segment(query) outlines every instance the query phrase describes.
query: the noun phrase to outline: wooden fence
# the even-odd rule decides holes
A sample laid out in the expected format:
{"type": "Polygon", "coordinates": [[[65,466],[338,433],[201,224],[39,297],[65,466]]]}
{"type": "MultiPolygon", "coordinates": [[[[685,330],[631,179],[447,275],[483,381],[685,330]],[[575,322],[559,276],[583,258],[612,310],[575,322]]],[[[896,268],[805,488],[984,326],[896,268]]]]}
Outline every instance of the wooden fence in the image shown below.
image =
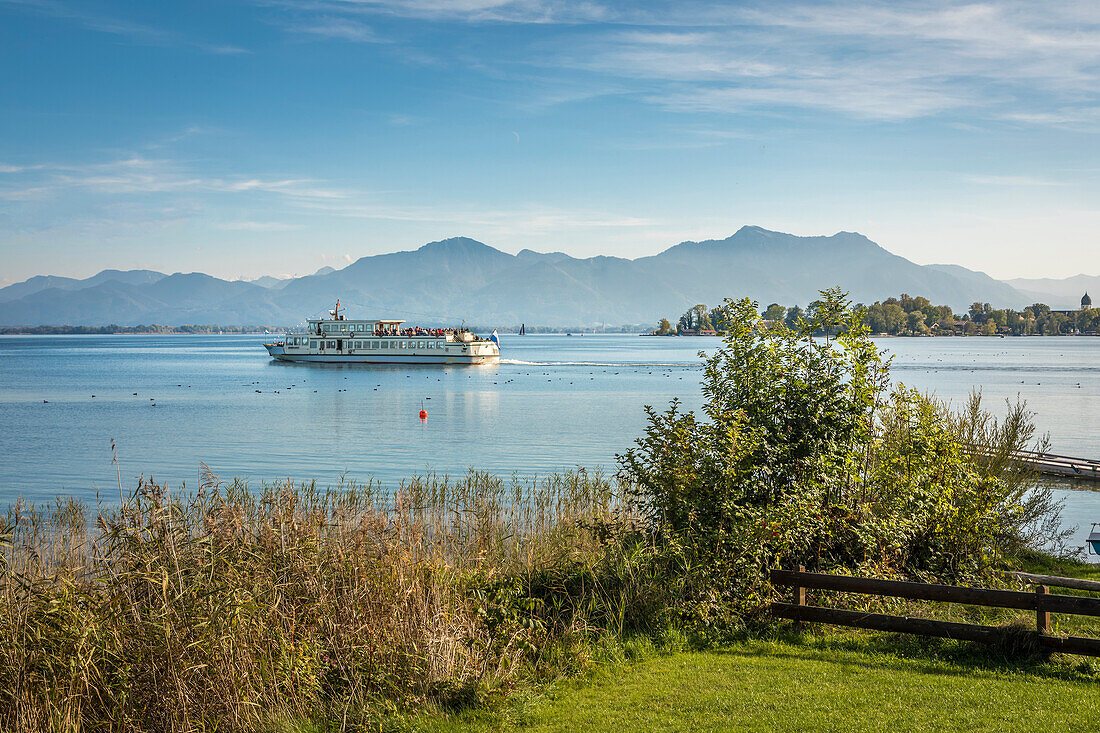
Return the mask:
{"type": "Polygon", "coordinates": [[[1064,613],[1076,615],[1100,616],[1100,598],[1051,594],[1044,585],[1037,586],[1034,593],[1017,591],[883,580],[859,577],[837,576],[807,572],[800,566],[798,571],[772,570],[771,577],[772,585],[793,587],[794,603],[771,603],[773,615],[794,620],[798,624],[812,622],[988,643],[1003,640],[1006,630],[1000,627],[897,616],[806,605],[806,588],[1001,608],[1030,610],[1036,613],[1036,640],[1039,646],[1056,652],[1100,656],[1100,638],[1050,636],[1050,613],[1064,613]]]}

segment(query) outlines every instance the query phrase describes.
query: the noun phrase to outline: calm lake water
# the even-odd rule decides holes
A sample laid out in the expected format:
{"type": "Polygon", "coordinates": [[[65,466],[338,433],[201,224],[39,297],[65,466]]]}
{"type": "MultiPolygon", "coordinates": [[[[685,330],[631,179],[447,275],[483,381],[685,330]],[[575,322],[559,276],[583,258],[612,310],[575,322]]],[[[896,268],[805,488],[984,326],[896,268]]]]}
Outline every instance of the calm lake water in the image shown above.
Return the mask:
{"type": "MultiPolygon", "coordinates": [[[[125,486],[133,486],[139,473],[174,484],[196,485],[200,460],[223,478],[238,476],[253,482],[291,478],[337,484],[341,476],[396,485],[403,476],[430,471],[459,475],[471,466],[500,473],[540,474],[580,466],[614,471],[614,456],[628,449],[644,428],[643,404],[661,407],[677,396],[691,409],[699,406],[699,350],[716,347],[716,339],[541,335],[502,337],[502,364],[484,367],[294,365],[271,361],[262,348],[262,336],[89,336],[0,337],[0,506],[20,496],[37,502],[68,494],[90,501],[119,495],[109,444],[114,440],[125,486]],[[425,422],[417,417],[422,406],[430,415],[425,422]]],[[[958,402],[980,387],[989,407],[1003,410],[1004,399],[1026,398],[1041,429],[1050,433],[1054,451],[1082,457],[1100,457],[1100,338],[994,338],[883,339],[879,344],[894,353],[894,379],[958,402]]],[[[1091,521],[1100,521],[1100,492],[1067,490],[1067,519],[1086,530],[1091,521]]]]}

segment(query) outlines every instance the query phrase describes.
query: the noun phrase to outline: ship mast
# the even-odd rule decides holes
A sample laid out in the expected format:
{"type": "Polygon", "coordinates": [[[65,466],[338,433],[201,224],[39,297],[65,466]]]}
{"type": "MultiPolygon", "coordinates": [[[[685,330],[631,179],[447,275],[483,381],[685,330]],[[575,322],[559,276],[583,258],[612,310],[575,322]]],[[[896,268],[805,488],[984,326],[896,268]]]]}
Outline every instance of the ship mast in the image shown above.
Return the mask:
{"type": "Polygon", "coordinates": [[[341,309],[339,298],[336,302],[336,307],[328,312],[332,315],[334,320],[341,320],[339,314],[340,310],[345,310],[347,309],[341,309]]]}

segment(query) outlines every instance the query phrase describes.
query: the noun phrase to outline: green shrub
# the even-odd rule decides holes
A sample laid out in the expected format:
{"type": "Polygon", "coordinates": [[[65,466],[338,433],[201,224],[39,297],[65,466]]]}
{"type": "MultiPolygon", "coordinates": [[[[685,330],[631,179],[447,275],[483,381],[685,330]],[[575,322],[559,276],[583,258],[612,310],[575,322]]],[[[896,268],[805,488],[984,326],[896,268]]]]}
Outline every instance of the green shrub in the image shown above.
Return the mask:
{"type": "Polygon", "coordinates": [[[983,411],[977,399],[961,412],[889,380],[889,365],[870,338],[861,317],[839,290],[831,290],[813,305],[812,318],[793,329],[778,323],[764,329],[757,304],[747,299],[725,303],[729,331],[721,347],[704,361],[702,418],[682,410],[676,400],[661,414],[647,406],[648,426],[634,448],[619,457],[621,480],[633,487],[634,497],[660,543],[665,562],[684,568],[679,609],[695,624],[706,629],[754,620],[773,594],[766,577],[770,568],[803,565],[818,571],[867,573],[961,582],[983,578],[1002,557],[1057,534],[1059,505],[1035,485],[1034,476],[1014,455],[1034,437],[1029,415],[1021,405],[1000,423],[983,411]],[[813,332],[828,334],[825,340],[812,339],[813,332]]]}

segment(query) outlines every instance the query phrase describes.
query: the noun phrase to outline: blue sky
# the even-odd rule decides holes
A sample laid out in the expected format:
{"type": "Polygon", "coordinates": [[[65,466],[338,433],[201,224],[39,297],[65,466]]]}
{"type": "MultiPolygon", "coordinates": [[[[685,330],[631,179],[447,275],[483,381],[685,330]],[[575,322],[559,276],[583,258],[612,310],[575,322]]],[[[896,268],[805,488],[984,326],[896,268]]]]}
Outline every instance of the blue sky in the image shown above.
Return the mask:
{"type": "Polygon", "coordinates": [[[186,3],[49,0],[0,0],[0,285],[41,273],[86,276],[106,267],[206,272],[228,278],[294,274],[456,235],[473,237],[504,250],[561,250],[576,256],[652,254],[684,239],[724,238],[746,223],[805,235],[857,230],[916,263],[953,262],[1008,278],[1100,273],[1100,2],[895,2],[629,3],[478,0],[192,0],[186,3]]]}

